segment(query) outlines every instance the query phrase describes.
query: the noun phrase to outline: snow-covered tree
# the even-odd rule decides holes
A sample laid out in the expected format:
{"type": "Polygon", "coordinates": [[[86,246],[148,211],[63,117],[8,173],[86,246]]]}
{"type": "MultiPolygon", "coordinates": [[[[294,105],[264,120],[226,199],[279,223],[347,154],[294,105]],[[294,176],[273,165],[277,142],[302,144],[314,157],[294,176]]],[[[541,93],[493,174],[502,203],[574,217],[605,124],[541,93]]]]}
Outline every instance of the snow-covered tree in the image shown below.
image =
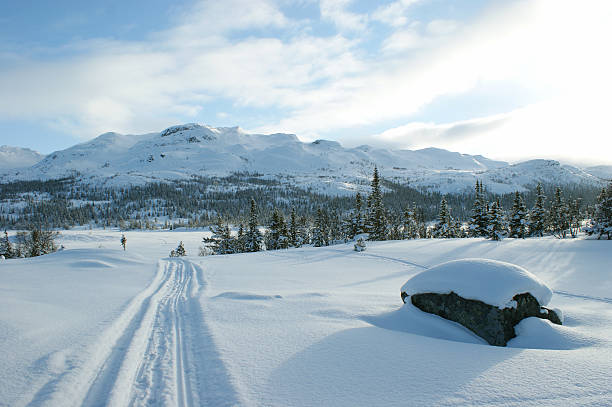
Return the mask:
{"type": "Polygon", "coordinates": [[[509,227],[510,237],[519,238],[525,238],[527,233],[527,228],[528,224],[527,217],[527,210],[525,206],[524,201],[518,190],[515,194],[513,205],[511,211],[509,223],[509,227]]]}
{"type": "Polygon", "coordinates": [[[204,245],[210,248],[214,254],[230,254],[235,253],[235,242],[232,238],[230,229],[228,224],[224,222],[223,217],[218,216],[215,224],[210,226],[210,229],[212,233],[212,237],[204,237],[203,240],[204,245]]]}
{"type": "Polygon", "coordinates": [[[182,241],[180,241],[179,244],[176,249],[173,249],[170,253],[170,257],[181,257],[186,256],[186,251],[184,247],[184,245],[182,241]]]}
{"type": "Polygon", "coordinates": [[[488,237],[489,239],[498,241],[503,239],[506,235],[506,230],[505,223],[503,217],[503,210],[497,201],[493,201],[490,206],[488,220],[488,237]]]}
{"type": "Polygon", "coordinates": [[[31,227],[29,231],[25,232],[17,232],[17,240],[18,244],[17,251],[20,257],[35,257],[55,252],[58,249],[55,243],[55,239],[59,234],[58,232],[47,230],[37,227],[31,227]]]}
{"type": "Polygon", "coordinates": [[[12,244],[11,243],[8,234],[8,233],[5,229],[4,236],[0,241],[0,255],[4,256],[6,259],[15,257],[15,255],[12,244]]]}
{"type": "Polygon", "coordinates": [[[342,226],[344,235],[347,239],[351,240],[356,236],[365,232],[365,228],[363,212],[363,204],[361,194],[357,192],[355,199],[355,207],[345,218],[342,226]]]}
{"type": "Polygon", "coordinates": [[[297,247],[301,246],[302,242],[298,240],[298,235],[299,229],[298,220],[295,208],[292,208],[291,210],[289,222],[288,227],[288,243],[290,247],[297,247]]]}
{"type": "Polygon", "coordinates": [[[272,215],[272,219],[271,223],[268,228],[266,235],[266,249],[271,250],[289,248],[289,234],[286,223],[282,214],[276,207],[272,215]]]}
{"type": "Polygon", "coordinates": [[[245,237],[245,252],[254,252],[261,251],[262,249],[263,238],[261,233],[258,228],[258,223],[257,206],[254,199],[251,199],[250,208],[248,227],[245,237]]]}
{"type": "Polygon", "coordinates": [[[327,218],[325,214],[320,207],[317,211],[317,215],[315,221],[312,232],[312,244],[316,247],[326,246],[329,245],[329,235],[328,231],[327,218]]]}
{"type": "Polygon", "coordinates": [[[579,232],[582,218],[581,217],[580,208],[582,199],[576,199],[571,202],[567,204],[568,211],[567,216],[568,220],[568,224],[571,237],[573,238],[577,237],[579,232]]]}
{"type": "Polygon", "coordinates": [[[387,223],[385,210],[383,202],[379,176],[377,168],[375,166],[371,186],[371,192],[368,198],[368,209],[366,230],[369,234],[369,240],[386,240],[387,236],[387,223]]]}
{"type": "Polygon", "coordinates": [[[426,237],[423,235],[421,235],[424,226],[415,203],[414,202],[412,207],[407,207],[403,213],[402,220],[403,224],[402,235],[402,239],[415,239],[421,237],[426,237]]]}
{"type": "Polygon", "coordinates": [[[529,235],[537,237],[542,237],[546,229],[546,211],[544,207],[544,203],[546,199],[541,184],[538,184],[536,189],[537,195],[535,203],[530,213],[529,224],[529,235]]]}
{"type": "Polygon", "coordinates": [[[597,235],[597,239],[601,239],[604,235],[608,240],[612,240],[612,182],[605,188],[603,188],[597,199],[595,218],[592,227],[588,228],[588,233],[597,235]]]}
{"type": "Polygon", "coordinates": [[[488,235],[487,227],[488,215],[483,190],[482,183],[477,180],[475,188],[475,198],[472,211],[472,216],[469,222],[468,227],[469,232],[468,233],[470,237],[483,237],[488,235]]]}
{"type": "Polygon", "coordinates": [[[126,234],[122,234],[122,236],[120,240],[120,242],[122,246],[124,251],[126,250],[126,247],[127,239],[125,235],[126,234]]]}
{"type": "Polygon", "coordinates": [[[562,197],[562,193],[560,187],[557,187],[549,213],[548,220],[549,228],[553,235],[559,238],[565,238],[569,227],[568,214],[568,209],[562,197]]]}
{"type": "Polygon", "coordinates": [[[444,196],[440,203],[440,207],[437,221],[434,226],[432,232],[432,237],[437,238],[451,238],[456,236],[456,232],[455,229],[456,225],[451,215],[451,211],[444,196]]]}

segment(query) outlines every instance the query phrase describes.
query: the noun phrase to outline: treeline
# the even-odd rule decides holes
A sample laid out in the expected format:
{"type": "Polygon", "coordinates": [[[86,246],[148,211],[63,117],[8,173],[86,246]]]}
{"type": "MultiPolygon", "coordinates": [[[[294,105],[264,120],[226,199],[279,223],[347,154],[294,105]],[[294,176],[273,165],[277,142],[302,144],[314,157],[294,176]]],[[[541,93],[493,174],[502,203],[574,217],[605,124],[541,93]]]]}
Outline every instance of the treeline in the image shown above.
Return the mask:
{"type": "Polygon", "coordinates": [[[540,184],[536,188],[531,208],[527,208],[524,195],[517,192],[512,195],[512,205],[506,211],[500,197],[489,201],[483,185],[477,180],[469,220],[465,221],[455,217],[446,197],[441,198],[437,220],[427,223],[423,208],[414,203],[407,206],[401,211],[390,209],[386,206],[377,169],[375,167],[369,195],[364,200],[360,194],[356,195],[353,209],[344,213],[333,212],[321,206],[313,219],[298,215],[294,208],[287,218],[277,207],[263,234],[259,228],[258,213],[255,201],[251,200],[248,224],[237,223],[237,233],[231,233],[231,225],[220,216],[211,228],[212,236],[203,238],[204,245],[200,254],[226,254],[281,249],[309,244],[317,247],[353,240],[360,237],[378,241],[424,238],[454,238],[483,237],[498,241],[507,237],[521,238],[553,235],[559,238],[576,237],[583,224],[585,232],[610,239],[612,232],[612,183],[601,191],[593,208],[583,205],[580,198],[566,199],[561,188],[557,187],[549,198],[540,184]]]}
{"type": "Polygon", "coordinates": [[[16,237],[16,244],[11,243],[7,231],[4,232],[4,236],[0,240],[0,258],[8,259],[13,258],[17,258],[34,257],[52,253],[58,250],[55,240],[59,234],[57,231],[46,230],[41,228],[32,227],[27,231],[18,231],[16,237]]]}
{"type": "MultiPolygon", "coordinates": [[[[44,181],[20,181],[0,185],[0,227],[7,229],[25,229],[32,225],[45,225],[49,228],[69,228],[80,225],[91,225],[95,227],[118,227],[124,230],[183,227],[202,227],[215,224],[219,216],[234,225],[247,222],[251,198],[258,203],[258,217],[262,225],[271,223],[276,211],[287,217],[295,210],[299,219],[311,224],[322,218],[330,218],[332,223],[354,211],[355,201],[354,196],[330,196],[265,178],[259,174],[240,173],[228,177],[206,178],[124,187],[104,187],[79,183],[73,178],[44,181]]],[[[439,193],[426,191],[380,179],[379,186],[384,191],[381,198],[389,219],[398,224],[405,215],[407,203],[424,222],[436,219],[439,213],[443,196],[439,193]]],[[[483,190],[480,198],[474,193],[455,194],[444,196],[447,205],[452,208],[453,218],[461,222],[467,222],[472,216],[471,210],[476,200],[498,201],[501,207],[510,207],[514,198],[513,194],[495,195],[483,190]]],[[[590,186],[571,186],[562,191],[568,200],[580,199],[581,213],[594,215],[594,205],[599,190],[590,186]]],[[[530,191],[521,196],[530,208],[536,200],[537,191],[530,191]]],[[[554,193],[554,187],[544,185],[542,191],[550,197],[554,193]]],[[[335,238],[339,236],[334,232],[329,232],[335,238]]]]}

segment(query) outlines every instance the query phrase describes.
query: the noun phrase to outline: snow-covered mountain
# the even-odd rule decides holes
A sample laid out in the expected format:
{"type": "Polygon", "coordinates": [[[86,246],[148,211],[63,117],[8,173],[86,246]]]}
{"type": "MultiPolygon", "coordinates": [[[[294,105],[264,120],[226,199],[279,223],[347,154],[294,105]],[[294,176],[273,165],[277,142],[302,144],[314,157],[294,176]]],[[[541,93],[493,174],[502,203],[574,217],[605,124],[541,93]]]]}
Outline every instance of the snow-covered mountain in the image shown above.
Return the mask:
{"type": "Polygon", "coordinates": [[[594,166],[585,168],[585,171],[595,176],[605,180],[612,180],[612,165],[601,165],[597,166],[594,166]]]}
{"type": "Polygon", "coordinates": [[[501,193],[522,190],[539,182],[559,184],[581,183],[600,184],[600,179],[582,170],[553,161],[535,160],[513,165],[487,158],[432,148],[417,150],[391,150],[364,146],[345,148],[335,141],[320,140],[310,143],[302,142],[293,134],[248,134],[237,127],[217,128],[195,124],[186,124],[171,127],[161,132],[141,135],[123,135],[115,133],[106,133],[92,140],[51,154],[31,167],[7,173],[3,180],[26,179],[48,179],[76,175],[84,182],[111,185],[140,184],[156,181],[186,179],[202,176],[226,176],[235,173],[256,173],[268,178],[278,179],[289,184],[335,194],[364,188],[368,183],[375,164],[383,177],[404,184],[449,193],[471,190],[476,179],[481,179],[490,191],[501,193]]]}
{"type": "Polygon", "coordinates": [[[0,171],[4,171],[13,169],[29,167],[41,161],[45,156],[37,152],[27,148],[15,147],[4,145],[0,147],[0,171]]]}

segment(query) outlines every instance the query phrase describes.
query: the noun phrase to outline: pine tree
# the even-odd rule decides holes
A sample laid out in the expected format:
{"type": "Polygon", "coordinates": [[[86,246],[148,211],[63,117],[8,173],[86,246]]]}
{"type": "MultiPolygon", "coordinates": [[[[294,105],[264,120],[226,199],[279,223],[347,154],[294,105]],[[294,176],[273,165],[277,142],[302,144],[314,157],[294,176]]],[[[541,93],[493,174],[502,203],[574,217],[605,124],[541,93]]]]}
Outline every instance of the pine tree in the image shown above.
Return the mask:
{"type": "Polygon", "coordinates": [[[203,243],[213,251],[213,253],[218,255],[235,253],[235,243],[231,236],[229,225],[224,222],[221,216],[217,216],[216,224],[209,226],[213,236],[203,238],[203,243]]]}
{"type": "Polygon", "coordinates": [[[482,183],[481,184],[477,179],[475,189],[475,198],[472,211],[472,216],[468,225],[470,237],[482,237],[487,236],[487,223],[488,215],[484,198],[482,183]]]}
{"type": "Polygon", "coordinates": [[[494,201],[490,206],[488,220],[488,238],[492,240],[498,241],[503,239],[506,234],[506,230],[503,219],[502,209],[497,201],[494,201]]]}
{"type": "Polygon", "coordinates": [[[176,253],[177,257],[187,256],[186,255],[186,251],[184,247],[184,245],[182,241],[180,241],[178,247],[177,245],[176,253]]]}
{"type": "Polygon", "coordinates": [[[569,230],[572,238],[577,237],[580,229],[581,219],[580,207],[581,205],[581,198],[576,199],[567,205],[568,211],[567,217],[568,221],[569,230]]]}
{"type": "Polygon", "coordinates": [[[284,218],[282,214],[279,210],[275,208],[272,217],[272,221],[270,225],[266,234],[266,249],[271,250],[287,248],[289,247],[289,233],[284,218]]]}
{"type": "Polygon", "coordinates": [[[603,188],[597,199],[596,212],[593,226],[586,231],[590,234],[596,234],[599,241],[605,234],[608,240],[612,240],[612,182],[605,188],[603,188]]]}
{"type": "Polygon", "coordinates": [[[510,233],[510,237],[518,238],[522,238],[524,239],[527,233],[527,211],[522,197],[517,190],[515,194],[513,205],[511,212],[509,226],[510,233]]]}
{"type": "Polygon", "coordinates": [[[456,236],[455,230],[455,223],[451,216],[450,208],[448,206],[445,197],[443,197],[440,203],[440,207],[437,221],[432,231],[432,236],[435,238],[452,238],[456,236]]]}
{"type": "Polygon", "coordinates": [[[179,257],[186,256],[186,252],[182,241],[180,241],[179,244],[176,249],[171,250],[169,257],[179,257]]]}
{"type": "Polygon", "coordinates": [[[0,255],[2,255],[7,259],[15,257],[15,254],[11,243],[8,234],[8,233],[5,229],[4,236],[0,242],[0,255]]]}
{"type": "Polygon", "coordinates": [[[236,253],[241,253],[245,251],[245,231],[243,223],[241,222],[238,229],[237,236],[234,242],[234,248],[236,253]]]}
{"type": "Polygon", "coordinates": [[[539,237],[543,237],[546,227],[546,214],[544,204],[546,197],[543,192],[541,184],[538,184],[536,189],[537,195],[535,204],[530,213],[529,232],[531,236],[539,237]]]}
{"type": "Polygon", "coordinates": [[[563,200],[560,187],[556,187],[555,194],[549,213],[548,221],[549,227],[553,235],[559,238],[565,238],[569,224],[567,215],[568,209],[563,200]]]}
{"type": "Polygon", "coordinates": [[[343,221],[342,230],[343,228],[343,233],[346,239],[351,240],[356,236],[360,234],[365,233],[365,227],[363,217],[362,208],[363,204],[361,194],[357,193],[355,197],[355,207],[347,216],[343,221]]]}
{"type": "Polygon", "coordinates": [[[290,247],[300,247],[303,243],[303,237],[300,233],[300,226],[298,222],[298,219],[295,208],[292,208],[288,228],[288,236],[289,240],[288,242],[290,247]]]}
{"type": "Polygon", "coordinates": [[[369,234],[369,240],[386,240],[387,236],[387,223],[384,205],[382,201],[382,195],[377,167],[375,167],[371,184],[371,192],[368,198],[368,207],[367,230],[369,234]]]}
{"type": "Polygon", "coordinates": [[[327,220],[323,211],[320,207],[317,211],[317,215],[315,221],[312,233],[312,244],[316,247],[326,246],[329,245],[329,239],[327,227],[327,220]]]}
{"type": "Polygon", "coordinates": [[[247,232],[245,238],[245,252],[256,252],[262,250],[262,246],[263,238],[258,228],[257,206],[254,199],[251,199],[249,219],[247,232]]]}

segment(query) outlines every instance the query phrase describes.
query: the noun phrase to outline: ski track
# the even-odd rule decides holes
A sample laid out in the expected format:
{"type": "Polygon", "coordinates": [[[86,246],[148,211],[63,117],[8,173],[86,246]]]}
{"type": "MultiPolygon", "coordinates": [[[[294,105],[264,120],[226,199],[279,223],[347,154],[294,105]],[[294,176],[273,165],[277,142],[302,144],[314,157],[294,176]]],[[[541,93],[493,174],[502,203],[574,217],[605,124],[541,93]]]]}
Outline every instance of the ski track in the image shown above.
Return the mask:
{"type": "Polygon", "coordinates": [[[214,342],[204,321],[199,300],[200,295],[205,288],[202,269],[188,260],[179,259],[159,260],[158,271],[150,286],[132,300],[117,320],[102,336],[93,349],[92,355],[78,368],[64,373],[44,386],[45,391],[39,391],[28,405],[73,406],[141,406],[160,405],[179,406],[211,405],[228,406],[239,404],[238,398],[214,346],[214,342]]]}

